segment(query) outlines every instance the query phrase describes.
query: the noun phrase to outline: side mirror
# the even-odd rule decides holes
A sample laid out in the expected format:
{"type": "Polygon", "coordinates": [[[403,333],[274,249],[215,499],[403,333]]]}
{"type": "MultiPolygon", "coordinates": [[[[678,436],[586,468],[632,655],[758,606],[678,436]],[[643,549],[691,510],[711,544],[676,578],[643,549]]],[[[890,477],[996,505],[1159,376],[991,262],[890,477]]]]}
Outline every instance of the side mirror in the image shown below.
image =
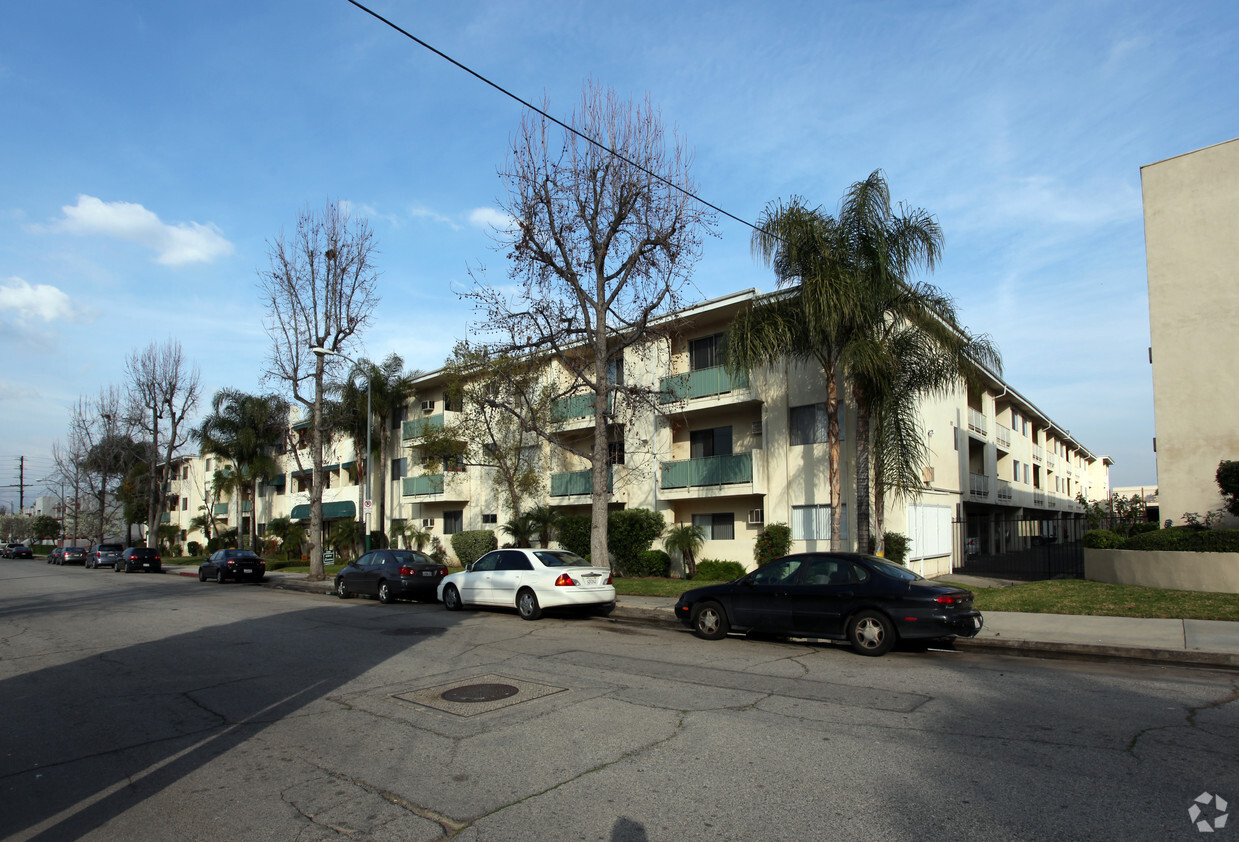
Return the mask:
{"type": "Polygon", "coordinates": [[[472,572],[473,567],[473,563],[470,563],[465,566],[464,571],[465,572],[472,572]]]}

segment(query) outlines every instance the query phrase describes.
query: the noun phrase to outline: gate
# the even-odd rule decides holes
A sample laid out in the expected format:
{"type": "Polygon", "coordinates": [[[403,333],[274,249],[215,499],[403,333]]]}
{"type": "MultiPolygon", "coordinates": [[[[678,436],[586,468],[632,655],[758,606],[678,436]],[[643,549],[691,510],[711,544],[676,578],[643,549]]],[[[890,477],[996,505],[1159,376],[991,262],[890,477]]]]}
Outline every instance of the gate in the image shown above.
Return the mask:
{"type": "Polygon", "coordinates": [[[1084,573],[1082,537],[1088,525],[1083,519],[1052,519],[994,520],[975,518],[963,523],[956,521],[954,525],[963,561],[957,572],[966,574],[1028,581],[1058,578],[1082,578],[1084,573]]]}

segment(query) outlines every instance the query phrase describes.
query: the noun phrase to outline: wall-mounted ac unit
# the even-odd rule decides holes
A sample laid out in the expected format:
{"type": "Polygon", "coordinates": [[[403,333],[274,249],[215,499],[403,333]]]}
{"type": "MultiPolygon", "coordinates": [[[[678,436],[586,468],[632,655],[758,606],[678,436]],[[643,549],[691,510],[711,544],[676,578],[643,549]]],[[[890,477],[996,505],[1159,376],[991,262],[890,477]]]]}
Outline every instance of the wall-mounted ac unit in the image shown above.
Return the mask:
{"type": "Polygon", "coordinates": [[[434,528],[434,518],[422,518],[422,528],[434,528]]]}
{"type": "Polygon", "coordinates": [[[934,468],[931,466],[925,466],[923,469],[923,481],[926,483],[933,483],[935,476],[934,468]]]}
{"type": "Polygon", "coordinates": [[[421,410],[424,412],[433,412],[435,405],[435,401],[431,400],[421,401],[421,410]]]}
{"type": "Polygon", "coordinates": [[[752,422],[751,429],[752,435],[762,435],[762,422],[759,420],[752,422]]]}
{"type": "Polygon", "coordinates": [[[750,524],[760,524],[764,523],[764,510],[759,508],[749,510],[747,522],[750,524]]]}

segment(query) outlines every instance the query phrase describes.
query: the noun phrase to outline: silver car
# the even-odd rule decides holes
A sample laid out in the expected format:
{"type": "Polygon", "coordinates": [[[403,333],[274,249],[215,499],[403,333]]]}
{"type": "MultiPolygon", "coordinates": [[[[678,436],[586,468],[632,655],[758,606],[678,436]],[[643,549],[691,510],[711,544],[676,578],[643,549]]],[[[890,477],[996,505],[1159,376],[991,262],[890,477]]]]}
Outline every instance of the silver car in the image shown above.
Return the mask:
{"type": "Polygon", "coordinates": [[[92,556],[87,560],[86,567],[91,568],[97,568],[104,567],[115,568],[124,548],[122,544],[116,543],[103,543],[97,545],[92,556]]]}

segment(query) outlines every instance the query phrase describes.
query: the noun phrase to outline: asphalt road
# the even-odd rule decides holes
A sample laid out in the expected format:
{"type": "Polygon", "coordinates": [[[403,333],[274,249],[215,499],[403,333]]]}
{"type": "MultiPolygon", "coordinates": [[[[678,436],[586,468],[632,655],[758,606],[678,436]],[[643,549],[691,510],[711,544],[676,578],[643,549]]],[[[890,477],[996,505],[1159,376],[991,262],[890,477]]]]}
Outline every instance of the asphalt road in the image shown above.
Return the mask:
{"type": "MultiPolygon", "coordinates": [[[[1239,805],[1239,675],[1205,670],[1036,660],[975,653],[900,651],[871,660],[840,646],[733,638],[711,644],[676,630],[566,615],[526,623],[511,612],[443,610],[441,606],[351,600],[165,575],[126,575],[35,562],[0,561],[0,839],[196,840],[456,839],[467,840],[1104,839],[1200,839],[1188,809],[1205,792],[1239,805]]],[[[1212,799],[1196,820],[1213,822],[1221,813],[1212,799]]],[[[1207,839],[1239,834],[1239,826],[1225,826],[1207,839]]]]}

